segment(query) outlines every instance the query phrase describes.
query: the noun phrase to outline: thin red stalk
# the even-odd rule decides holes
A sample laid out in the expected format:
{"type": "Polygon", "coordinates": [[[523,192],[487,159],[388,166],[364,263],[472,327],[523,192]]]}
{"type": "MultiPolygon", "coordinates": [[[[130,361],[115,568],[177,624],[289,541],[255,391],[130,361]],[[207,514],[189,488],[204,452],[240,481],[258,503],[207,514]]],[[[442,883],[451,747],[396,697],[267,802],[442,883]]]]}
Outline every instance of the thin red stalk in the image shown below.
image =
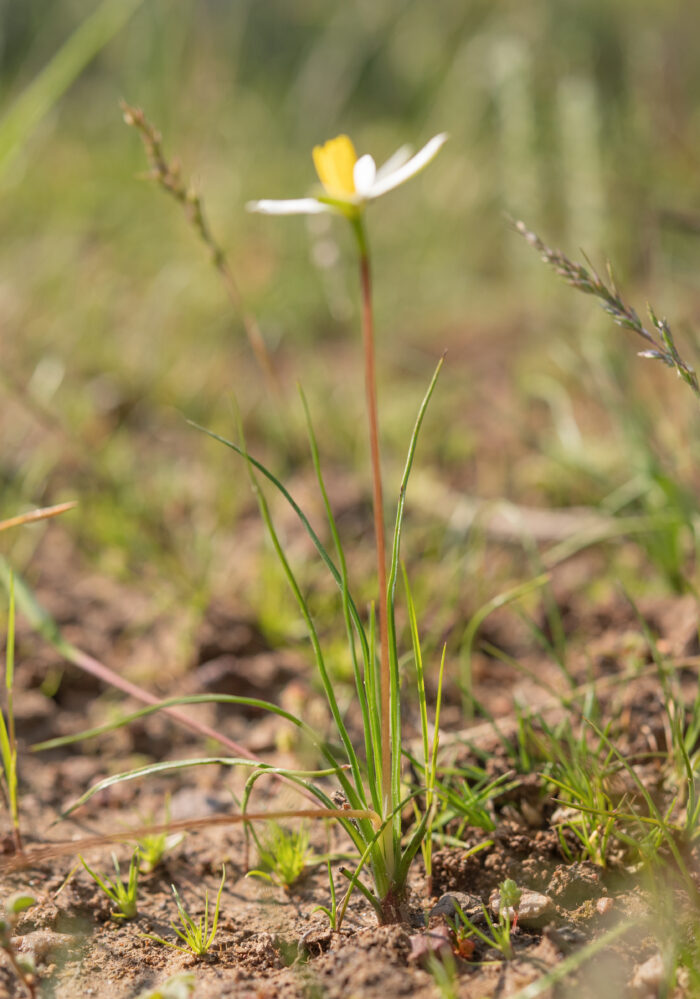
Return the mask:
{"type": "MultiPolygon", "coordinates": [[[[160,699],[145,689],[127,680],[93,657],[74,646],[61,643],[60,649],[74,665],[101,680],[108,685],[115,687],[130,696],[148,705],[156,705],[160,699]]],[[[171,717],[180,724],[203,736],[213,739],[238,755],[257,762],[257,757],[238,743],[207,725],[198,721],[176,707],[171,706],[163,708],[163,712],[171,717]]]]}
{"type": "Polygon", "coordinates": [[[386,548],[378,425],[375,354],[370,261],[366,246],[361,243],[360,266],[363,306],[363,333],[366,395],[369,429],[373,487],[373,504],[379,595],[378,607],[380,630],[380,687],[382,755],[382,788],[386,811],[391,808],[391,723],[390,700],[390,673],[388,627],[386,605],[387,587],[386,548]]]}

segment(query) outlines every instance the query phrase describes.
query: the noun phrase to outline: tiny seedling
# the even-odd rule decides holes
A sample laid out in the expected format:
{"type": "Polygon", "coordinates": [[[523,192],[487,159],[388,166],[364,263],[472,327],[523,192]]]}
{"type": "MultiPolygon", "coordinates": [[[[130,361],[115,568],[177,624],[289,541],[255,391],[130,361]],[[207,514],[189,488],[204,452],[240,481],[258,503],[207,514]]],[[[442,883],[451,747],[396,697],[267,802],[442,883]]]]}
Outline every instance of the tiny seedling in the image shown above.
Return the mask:
{"type": "MultiPolygon", "coordinates": [[[[467,917],[456,902],[457,917],[452,924],[458,946],[461,952],[463,941],[476,937],[487,946],[500,952],[506,960],[511,960],[513,956],[513,949],[511,939],[511,933],[515,925],[515,920],[511,925],[510,907],[504,904],[502,895],[497,919],[493,921],[486,906],[482,905],[484,916],[490,936],[484,932],[467,917]]],[[[506,892],[506,896],[512,898],[516,892],[520,894],[514,882],[510,881],[504,881],[498,890],[506,892]]]]}
{"type": "Polygon", "coordinates": [[[332,932],[339,932],[340,927],[338,917],[338,908],[335,887],[330,860],[327,863],[328,877],[330,889],[331,903],[330,907],[319,905],[314,908],[313,912],[322,911],[328,918],[330,926],[332,932]]]}
{"type": "Polygon", "coordinates": [[[12,941],[15,925],[20,914],[27,909],[36,904],[36,900],[31,894],[21,892],[10,896],[5,902],[4,911],[4,916],[0,921],[0,947],[4,952],[12,967],[31,999],[36,999],[37,994],[36,990],[34,962],[31,955],[18,956],[12,941]]]}
{"type": "Polygon", "coordinates": [[[113,918],[127,920],[135,918],[138,913],[137,907],[139,860],[139,852],[137,848],[132,855],[126,884],[122,881],[119,863],[115,854],[111,854],[117,877],[104,880],[88,866],[84,859],[80,857],[81,863],[89,875],[98,885],[104,893],[118,907],[112,913],[113,918]]]}
{"type": "Polygon", "coordinates": [[[499,915],[504,912],[509,919],[510,910],[514,909],[513,930],[517,926],[518,910],[522,896],[522,892],[513,879],[505,879],[499,886],[499,896],[500,902],[499,915]]]}
{"type": "MultiPolygon", "coordinates": [[[[140,873],[151,873],[161,864],[165,855],[180,844],[184,838],[184,833],[169,833],[165,831],[145,835],[138,840],[137,847],[140,859],[140,873]]],[[[170,820],[169,796],[165,806],[165,817],[166,825],[170,820]]]]}
{"type": "Polygon", "coordinates": [[[249,876],[259,877],[288,891],[299,879],[306,869],[309,856],[309,834],[306,825],[301,825],[297,830],[288,830],[274,821],[269,823],[267,833],[261,840],[253,833],[258,847],[259,859],[262,869],[250,870],[249,876]]]}
{"type": "Polygon", "coordinates": [[[186,953],[191,953],[199,957],[206,955],[212,946],[217,933],[221,896],[226,878],[225,866],[222,865],[222,877],[216,900],[211,927],[209,923],[209,893],[205,892],[204,914],[196,921],[189,915],[175,886],[171,886],[176,902],[181,928],[172,921],[171,926],[178,937],[182,940],[184,945],[175,943],[153,934],[145,934],[144,936],[168,947],[186,953]]]}

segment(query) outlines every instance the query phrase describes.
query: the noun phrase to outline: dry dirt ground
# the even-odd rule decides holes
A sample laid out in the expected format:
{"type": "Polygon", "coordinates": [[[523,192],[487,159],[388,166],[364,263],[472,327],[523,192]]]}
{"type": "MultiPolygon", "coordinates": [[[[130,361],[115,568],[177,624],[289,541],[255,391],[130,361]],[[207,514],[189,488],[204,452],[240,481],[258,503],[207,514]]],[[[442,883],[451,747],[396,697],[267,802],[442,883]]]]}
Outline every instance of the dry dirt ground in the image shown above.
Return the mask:
{"type": "MultiPolygon", "coordinates": [[[[127,924],[110,918],[110,904],[71,856],[0,876],[3,895],[18,888],[32,890],[39,902],[17,924],[17,949],[35,952],[40,996],[67,999],[102,996],[126,999],[186,968],[196,974],[196,999],[247,997],[424,997],[440,995],[425,962],[427,932],[444,933],[444,916],[430,913],[445,894],[454,893],[477,915],[504,877],[551,900],[543,916],[514,930],[512,961],[477,940],[473,949],[446,946],[456,974],[453,994],[466,999],[512,996],[618,925],[630,928],[556,986],[523,995],[639,997],[660,995],[660,956],[666,931],[660,911],[656,932],[637,920],[651,913],[643,873],[630,869],[620,851],[612,850],[607,867],[566,860],[551,821],[558,805],[535,771],[493,800],[494,832],[465,827],[459,843],[436,850],[432,885],[427,885],[420,858],[414,863],[410,897],[412,917],[405,925],[379,927],[368,904],[354,897],[340,935],[330,933],[327,918],[314,907],[330,904],[326,867],[315,864],[289,892],[246,876],[244,837],[240,828],[219,828],[188,834],[155,872],[141,878],[138,917],[127,924]],[[214,896],[224,864],[227,870],[218,935],[209,955],[199,960],[146,939],[147,932],[173,938],[169,923],[175,914],[171,882],[198,916],[205,887],[214,896]]],[[[73,819],[51,826],[59,812],[98,778],[141,762],[203,754],[202,740],[160,714],[89,743],[37,755],[25,749],[38,740],[82,729],[115,709],[98,682],[66,663],[19,620],[16,718],[21,748],[23,828],[27,845],[124,829],[163,815],[164,794],[170,792],[173,819],[222,814],[234,807],[231,791],[242,783],[224,766],[189,770],[178,776],[119,785],[91,800],[73,819]]],[[[579,682],[593,681],[619,747],[629,757],[646,761],[640,771],[651,793],[667,796],[660,758],[669,741],[662,699],[634,613],[621,598],[600,607],[581,606],[562,593],[562,617],[572,636],[572,669],[579,682]],[[615,682],[635,662],[636,679],[615,682]]],[[[36,557],[37,597],[50,609],[69,640],[134,676],[143,661],[167,663],[178,623],[149,613],[147,596],[86,572],[58,526],[48,532],[36,557]]],[[[223,602],[214,602],[195,635],[195,658],[181,678],[155,680],[160,694],[219,692],[265,695],[286,704],[303,699],[312,707],[317,695],[303,658],[269,649],[255,626],[223,602]]],[[[561,677],[521,636],[509,637],[506,620],[490,619],[487,638],[516,652],[538,682],[481,653],[474,660],[474,688],[505,734],[515,732],[514,698],[552,723],[562,708],[541,685],[561,686],[561,677]]],[[[697,685],[697,607],[691,597],[642,602],[641,611],[677,669],[678,682],[691,700],[697,685]]],[[[206,707],[198,715],[267,758],[288,761],[294,748],[280,738],[280,724],[254,712],[206,707]]],[[[456,724],[444,736],[445,761],[459,765],[485,761],[494,777],[512,767],[491,724],[480,719],[467,731],[456,724]]],[[[255,803],[261,808],[293,803],[288,790],[261,782],[255,803]]],[[[338,829],[312,829],[315,853],[347,848],[338,829]]],[[[674,882],[669,865],[666,883],[673,920],[687,911],[687,897],[674,882]]],[[[0,967],[0,997],[24,994],[6,963],[0,967]]],[[[91,865],[104,873],[109,869],[109,849],[86,852],[91,865]]],[[[700,861],[691,850],[684,860],[697,881],[700,861]]],[[[447,704],[445,718],[459,723],[457,704],[447,704]]],[[[5,838],[5,860],[13,858],[10,835],[5,838]]],[[[131,848],[121,845],[117,855],[127,861],[131,848]]]]}

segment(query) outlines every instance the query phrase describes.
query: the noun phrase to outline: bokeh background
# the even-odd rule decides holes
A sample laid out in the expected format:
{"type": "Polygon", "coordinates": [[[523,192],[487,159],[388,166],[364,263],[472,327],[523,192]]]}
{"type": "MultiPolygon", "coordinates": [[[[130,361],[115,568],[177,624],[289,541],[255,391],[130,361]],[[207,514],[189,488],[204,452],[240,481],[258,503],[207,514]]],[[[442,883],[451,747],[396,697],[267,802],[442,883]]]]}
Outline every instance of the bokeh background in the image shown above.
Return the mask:
{"type": "MultiPolygon", "coordinates": [[[[270,219],[245,213],[249,198],[302,196],[314,183],[310,147],[342,131],[380,162],[406,141],[418,146],[441,130],[451,139],[428,171],[370,208],[387,492],[393,498],[415,410],[441,351],[449,356],[420,447],[409,537],[409,561],[443,568],[446,583],[416,582],[417,600],[432,607],[436,641],[495,591],[536,571],[526,547],[500,558],[464,509],[503,497],[522,508],[593,507],[621,524],[577,586],[622,579],[633,589],[692,587],[697,517],[698,405],[670,373],[636,357],[632,335],[614,328],[596,305],[559,284],[505,221],[509,212],[576,257],[582,247],[600,267],[613,260],[617,281],[641,312],[647,299],[668,318],[689,361],[698,356],[693,330],[700,328],[700,7],[689,0],[352,0],[147,0],[99,4],[91,0],[4,0],[0,5],[0,493],[3,513],[75,497],[81,509],[62,524],[67,575],[85,566],[148,591],[153,610],[203,608],[214,591],[236,598],[274,633],[293,636],[297,624],[258,533],[245,473],[235,457],[188,426],[187,417],[233,437],[235,393],[252,447],[315,506],[295,384],[304,382],[342,525],[358,549],[358,575],[371,572],[370,529],[356,274],[351,239],[339,219],[270,219]],[[247,306],[257,317],[283,382],[283,399],[271,399],[217,275],[179,207],[144,177],[146,162],[139,137],[122,122],[121,98],[142,107],[202,197],[214,233],[225,247],[247,306]]],[[[40,576],[43,527],[2,538],[3,552],[32,579],[40,576]]]]}

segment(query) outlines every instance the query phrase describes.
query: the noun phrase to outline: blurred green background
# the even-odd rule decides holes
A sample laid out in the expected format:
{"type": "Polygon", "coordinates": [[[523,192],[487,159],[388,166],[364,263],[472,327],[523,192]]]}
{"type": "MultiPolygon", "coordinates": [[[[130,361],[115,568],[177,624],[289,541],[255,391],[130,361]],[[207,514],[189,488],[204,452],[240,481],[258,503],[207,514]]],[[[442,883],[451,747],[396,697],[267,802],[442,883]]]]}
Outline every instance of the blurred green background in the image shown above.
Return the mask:
{"type": "MultiPolygon", "coordinates": [[[[415,410],[439,354],[449,347],[448,361],[418,462],[455,493],[539,505],[606,504],[613,514],[674,512],[678,518],[653,565],[674,588],[681,588],[694,547],[697,419],[693,400],[678,392],[672,375],[634,358],[634,345],[590,303],[561,286],[505,223],[509,211],[576,256],[581,246],[600,264],[613,259],[618,279],[641,309],[646,298],[667,314],[691,361],[695,355],[690,328],[700,328],[698,273],[700,254],[700,6],[687,0],[355,0],[237,0],[134,0],[121,6],[77,0],[4,0],[0,5],[0,158],[0,487],[3,513],[67,498],[79,498],[82,513],[64,521],[83,557],[126,579],[178,580],[174,594],[228,586],[238,542],[225,540],[252,503],[240,465],[185,424],[185,416],[233,435],[231,392],[237,395],[251,439],[278,472],[304,476],[303,433],[296,413],[295,381],[304,381],[341,502],[358,489],[361,514],[367,500],[356,276],[349,235],[338,219],[267,219],[244,212],[249,198],[302,196],[314,183],[310,147],[343,130],[380,162],[406,141],[417,146],[444,129],[451,139],[429,170],[370,209],[389,497],[393,495],[415,410]],[[270,400],[218,278],[179,208],[142,176],[147,167],[140,141],[122,122],[121,98],[142,107],[203,197],[212,229],[226,248],[248,307],[256,314],[286,388],[282,407],[270,400]],[[48,63],[90,16],[110,8],[114,22],[102,44],[78,36],[76,78],[65,90],[49,80],[44,114],[21,102],[48,63]]],[[[2,539],[19,568],[29,566],[40,532],[2,539]]],[[[437,493],[423,505],[444,526],[453,510],[437,493]]]]}

